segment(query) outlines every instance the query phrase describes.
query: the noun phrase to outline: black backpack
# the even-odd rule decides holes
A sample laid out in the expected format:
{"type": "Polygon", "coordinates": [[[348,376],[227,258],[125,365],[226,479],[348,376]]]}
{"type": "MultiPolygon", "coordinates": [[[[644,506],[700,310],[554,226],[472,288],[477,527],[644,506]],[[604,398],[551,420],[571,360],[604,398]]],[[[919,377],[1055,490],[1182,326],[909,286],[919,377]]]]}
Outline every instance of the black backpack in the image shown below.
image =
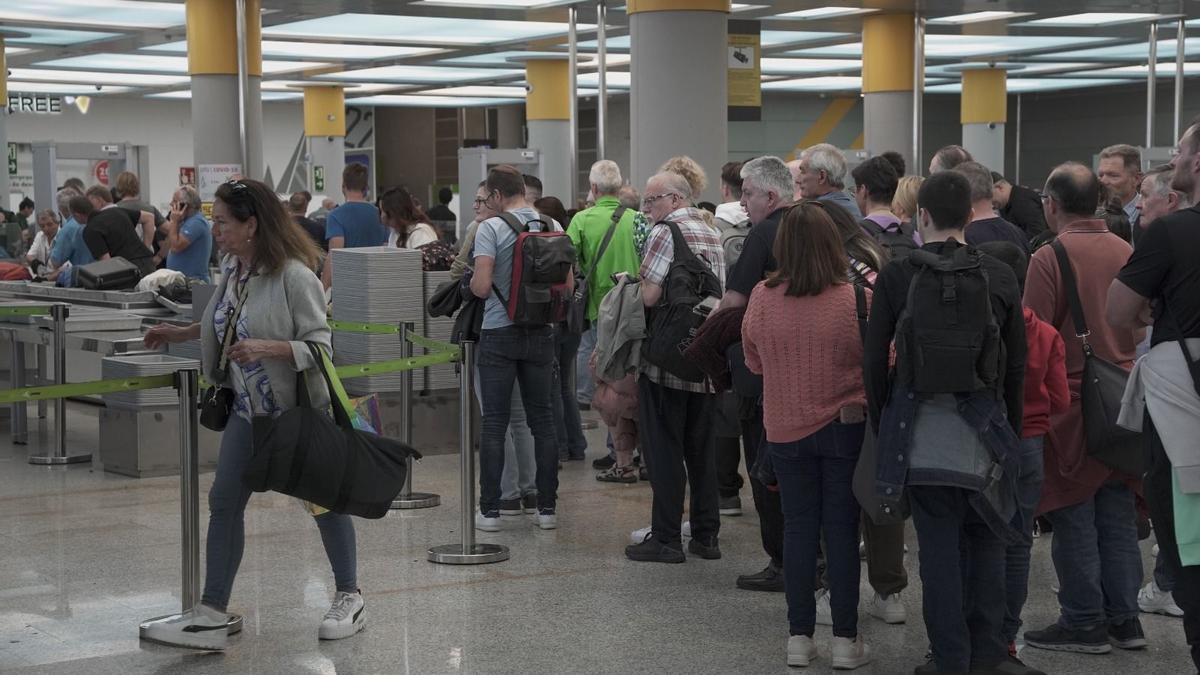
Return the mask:
{"type": "Polygon", "coordinates": [[[677,225],[670,221],[661,221],[670,229],[673,242],[673,258],[663,285],[663,293],[658,303],[648,311],[647,337],[642,344],[641,356],[648,362],[685,381],[703,382],[705,374],[684,356],[685,351],[722,294],[720,282],[708,265],[691,250],[677,225]]]}
{"type": "Polygon", "coordinates": [[[493,283],[493,290],[506,309],[509,318],[516,326],[543,326],[565,320],[572,300],[568,284],[576,258],[576,252],[570,238],[563,232],[553,232],[546,220],[534,219],[522,224],[518,217],[507,211],[498,215],[518,235],[513,247],[512,270],[509,298],[505,298],[493,283]],[[542,230],[537,232],[530,231],[529,225],[532,221],[542,223],[542,230]]]}
{"type": "Polygon", "coordinates": [[[904,263],[916,267],[917,271],[908,288],[907,301],[899,319],[896,336],[898,372],[902,382],[908,383],[914,392],[922,394],[969,393],[984,390],[998,390],[1001,354],[1000,329],[993,315],[988,275],[981,265],[982,254],[974,248],[952,241],[947,243],[941,256],[925,250],[914,250],[904,263]]]}
{"type": "Polygon", "coordinates": [[[904,259],[918,249],[913,237],[915,231],[912,223],[900,223],[900,232],[887,230],[875,222],[869,219],[864,219],[860,221],[861,227],[887,251],[891,259],[904,259]]]}

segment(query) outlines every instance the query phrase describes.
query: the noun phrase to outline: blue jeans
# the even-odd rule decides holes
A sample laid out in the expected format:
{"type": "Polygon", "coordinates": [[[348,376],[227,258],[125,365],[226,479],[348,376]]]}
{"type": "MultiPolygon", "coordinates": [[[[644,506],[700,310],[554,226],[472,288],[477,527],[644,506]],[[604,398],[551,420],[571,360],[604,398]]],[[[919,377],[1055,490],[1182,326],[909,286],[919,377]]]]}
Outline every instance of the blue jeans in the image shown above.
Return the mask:
{"type": "Polygon", "coordinates": [[[1003,623],[1002,638],[1007,644],[1014,641],[1022,624],[1021,615],[1027,596],[1034,517],[1040,499],[1044,474],[1043,451],[1044,436],[1021,440],[1020,472],[1018,476],[1016,493],[1017,513],[1021,523],[1021,540],[1019,544],[1011,545],[1006,548],[1006,615],[1003,623]]]}
{"type": "Polygon", "coordinates": [[[861,569],[858,555],[860,507],[852,491],[853,475],[864,437],[865,423],[843,424],[833,422],[806,438],[786,443],[767,443],[779,485],[784,520],[783,559],[790,630],[792,635],[813,636],[816,610],[814,598],[817,558],[822,532],[825,539],[831,590],[830,596],[834,636],[852,638],[857,635],[857,618],[861,569]]]}
{"type": "MultiPolygon", "coordinates": [[[[501,479],[501,498],[506,501],[520,499],[527,494],[537,495],[535,472],[536,468],[533,437],[527,424],[519,384],[514,386],[510,407],[510,420],[504,447],[504,466],[501,479]]],[[[475,392],[481,392],[478,370],[475,376],[475,392]]],[[[482,414],[482,398],[477,396],[480,403],[482,414]]]]}
{"type": "Polygon", "coordinates": [[[576,359],[576,387],[575,392],[576,402],[590,405],[595,391],[595,385],[589,367],[589,361],[597,343],[597,331],[594,324],[581,334],[576,359]]]}
{"type": "Polygon", "coordinates": [[[527,423],[533,435],[539,509],[554,509],[558,484],[557,469],[557,454],[552,401],[554,350],[554,330],[550,327],[527,328],[510,326],[504,328],[483,330],[479,344],[478,370],[482,416],[480,451],[480,509],[485,513],[498,510],[501,497],[501,479],[505,464],[504,453],[505,438],[508,431],[514,384],[519,383],[527,423]]]}
{"type": "Polygon", "coordinates": [[[919,545],[920,574],[923,587],[923,616],[938,672],[958,674],[994,668],[1007,655],[1007,647],[1001,640],[1001,628],[1005,613],[1005,545],[968,501],[970,490],[947,486],[909,485],[907,489],[919,545]]]}
{"type": "MultiPolygon", "coordinates": [[[[226,611],[234,580],[244,551],[244,513],[251,491],[243,483],[242,476],[253,451],[252,423],[234,414],[223,433],[215,478],[209,493],[210,516],[206,546],[206,571],[202,603],[220,611],[226,611]]],[[[327,512],[315,517],[327,556],[333,569],[337,591],[357,592],[356,563],[356,542],[353,521],[349,515],[327,512]]]]}
{"type": "Polygon", "coordinates": [[[1105,624],[1119,624],[1138,616],[1137,595],[1144,577],[1137,535],[1135,495],[1124,483],[1112,481],[1102,485],[1090,500],[1045,514],[1053,525],[1052,556],[1060,584],[1058,597],[1061,610],[1059,624],[1070,629],[1086,629],[1105,624]]]}
{"type": "Polygon", "coordinates": [[[1153,572],[1153,576],[1155,583],[1159,589],[1165,592],[1173,593],[1176,583],[1176,572],[1167,560],[1167,557],[1162,553],[1160,545],[1159,553],[1156,557],[1155,566],[1153,572]]]}
{"type": "Polygon", "coordinates": [[[582,430],[582,421],[576,398],[576,360],[582,335],[572,334],[560,327],[557,331],[556,340],[556,394],[553,398],[557,439],[560,458],[567,459],[584,459],[587,447],[587,443],[582,430]]]}

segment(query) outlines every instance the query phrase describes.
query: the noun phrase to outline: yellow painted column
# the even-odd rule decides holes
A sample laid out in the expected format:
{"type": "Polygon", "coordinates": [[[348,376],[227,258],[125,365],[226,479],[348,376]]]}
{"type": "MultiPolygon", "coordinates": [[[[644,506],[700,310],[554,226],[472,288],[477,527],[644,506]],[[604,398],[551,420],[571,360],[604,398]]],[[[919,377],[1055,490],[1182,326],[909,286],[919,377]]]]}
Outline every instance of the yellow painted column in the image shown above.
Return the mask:
{"type": "Polygon", "coordinates": [[[247,84],[244,103],[244,118],[239,105],[237,12],[235,0],[186,0],[188,68],[191,79],[191,97],[194,161],[202,199],[211,202],[211,186],[221,178],[236,173],[259,179],[268,172],[263,160],[261,83],[262,75],[261,22],[261,0],[245,0],[245,47],[247,84]],[[242,145],[245,141],[244,167],[242,145]]]}
{"type": "Polygon", "coordinates": [[[569,60],[561,57],[525,57],[527,91],[526,98],[527,148],[541,150],[541,177],[544,195],[559,197],[565,203],[573,203],[575,190],[571,179],[572,163],[571,159],[570,88],[569,60]]]}
{"type": "Polygon", "coordinates": [[[969,67],[962,72],[961,121],[963,126],[962,144],[978,162],[999,173],[1005,173],[1005,124],[1007,120],[1007,103],[1006,70],[989,66],[980,63],[978,67],[969,67]]]}
{"type": "Polygon", "coordinates": [[[304,87],[304,127],[310,161],[306,187],[316,196],[337,195],[341,185],[341,176],[345,163],[345,141],[346,129],[344,87],[335,85],[316,85],[304,87]]]}
{"type": "Polygon", "coordinates": [[[901,12],[866,15],[863,19],[863,58],[862,81],[864,130],[863,145],[870,155],[877,155],[887,151],[895,151],[904,156],[910,166],[917,166],[917,158],[913,157],[914,48],[915,43],[914,14],[901,12]]]}
{"type": "Polygon", "coordinates": [[[531,59],[526,62],[526,80],[529,86],[526,98],[526,120],[570,120],[569,61],[566,59],[531,59]]]}

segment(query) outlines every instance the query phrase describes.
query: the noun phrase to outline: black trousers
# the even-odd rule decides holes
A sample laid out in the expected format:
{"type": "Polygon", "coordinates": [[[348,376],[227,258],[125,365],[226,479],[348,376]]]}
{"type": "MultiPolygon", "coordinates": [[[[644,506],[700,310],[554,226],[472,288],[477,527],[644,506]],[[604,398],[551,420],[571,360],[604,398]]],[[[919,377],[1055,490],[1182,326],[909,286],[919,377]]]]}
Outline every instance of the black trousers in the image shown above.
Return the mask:
{"type": "Polygon", "coordinates": [[[1169,569],[1175,573],[1176,582],[1173,597],[1184,613],[1184,630],[1194,664],[1200,672],[1200,566],[1181,566],[1176,538],[1173,504],[1172,467],[1148,410],[1145,417],[1144,434],[1148,456],[1148,470],[1144,478],[1144,491],[1148,502],[1160,553],[1169,569]]]}
{"type": "MultiPolygon", "coordinates": [[[[744,454],[747,474],[754,465],[759,455],[767,451],[762,405],[750,404],[738,407],[743,411],[739,421],[741,437],[728,438],[720,436],[716,437],[719,491],[722,498],[737,494],[744,483],[738,470],[744,454]]],[[[761,541],[764,551],[777,567],[782,567],[783,555],[784,523],[780,493],[768,489],[752,475],[749,479],[755,509],[759,519],[761,541]]]]}
{"type": "Polygon", "coordinates": [[[653,494],[651,527],[653,535],[665,544],[679,545],[686,486],[690,486],[690,516],[693,538],[707,543],[716,538],[720,528],[714,438],[712,432],[715,402],[715,395],[682,391],[661,386],[643,375],[639,378],[639,431],[641,435],[642,456],[648,470],[653,494]]]}

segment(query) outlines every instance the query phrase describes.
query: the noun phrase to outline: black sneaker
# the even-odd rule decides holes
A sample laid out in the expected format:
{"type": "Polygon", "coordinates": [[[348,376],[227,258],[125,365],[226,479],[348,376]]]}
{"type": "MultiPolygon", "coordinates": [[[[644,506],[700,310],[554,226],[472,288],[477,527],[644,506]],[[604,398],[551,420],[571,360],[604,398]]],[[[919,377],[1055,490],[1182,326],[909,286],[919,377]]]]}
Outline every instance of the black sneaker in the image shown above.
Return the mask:
{"type": "Polygon", "coordinates": [[[638,474],[639,480],[648,482],[650,479],[648,471],[646,466],[643,465],[638,468],[638,474]]]}
{"type": "Polygon", "coordinates": [[[644,562],[685,563],[686,557],[679,544],[671,545],[663,542],[651,532],[642,543],[630,545],[625,548],[625,554],[630,560],[644,562]]]}
{"type": "Polygon", "coordinates": [[[1087,654],[1105,654],[1110,653],[1112,649],[1108,635],[1108,627],[1102,624],[1092,628],[1083,630],[1072,630],[1055,623],[1043,630],[1037,631],[1025,631],[1024,636],[1026,644],[1031,647],[1048,650],[1087,654]]]}
{"type": "Polygon", "coordinates": [[[693,538],[689,541],[688,548],[688,552],[707,560],[716,560],[722,557],[719,545],[719,541],[717,537],[713,537],[707,542],[703,542],[697,538],[693,538]]]}
{"type": "Polygon", "coordinates": [[[522,515],[522,500],[518,498],[505,500],[500,500],[499,514],[505,516],[513,516],[522,515]]]}
{"type": "Polygon", "coordinates": [[[606,470],[612,467],[616,464],[615,458],[611,455],[606,455],[604,457],[594,460],[592,464],[593,468],[597,470],[606,470]]]}
{"type": "Polygon", "coordinates": [[[1108,629],[1108,636],[1111,642],[1120,649],[1129,650],[1136,650],[1145,648],[1148,643],[1139,619],[1135,617],[1120,624],[1109,624],[1108,629]]]}
{"type": "Polygon", "coordinates": [[[719,497],[719,515],[724,516],[738,516],[742,515],[742,507],[739,495],[735,494],[730,497],[719,497]]]}
{"type": "Polygon", "coordinates": [[[538,513],[537,494],[530,493],[523,496],[521,500],[521,505],[525,514],[533,514],[538,513]]]}
{"type": "Polygon", "coordinates": [[[737,577],[736,584],[737,588],[745,590],[768,592],[785,592],[785,578],[782,570],[771,563],[759,573],[737,577]]]}
{"type": "MultiPolygon", "coordinates": [[[[990,669],[978,672],[990,675],[1047,675],[1042,671],[1028,666],[1015,656],[1009,655],[998,665],[990,669]]],[[[973,670],[970,672],[974,673],[977,671],[973,670]]]]}

